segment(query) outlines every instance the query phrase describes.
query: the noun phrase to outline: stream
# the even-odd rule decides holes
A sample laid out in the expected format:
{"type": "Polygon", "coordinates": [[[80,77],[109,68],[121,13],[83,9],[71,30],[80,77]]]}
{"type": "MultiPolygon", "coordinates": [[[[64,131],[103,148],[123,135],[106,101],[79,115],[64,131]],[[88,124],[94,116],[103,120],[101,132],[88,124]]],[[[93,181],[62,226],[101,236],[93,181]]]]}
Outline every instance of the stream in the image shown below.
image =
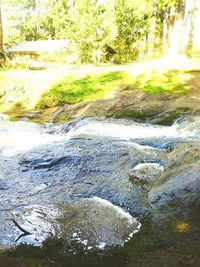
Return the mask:
{"type": "Polygon", "coordinates": [[[162,126],[138,123],[133,121],[86,117],[64,124],[56,126],[50,123],[41,125],[24,121],[12,122],[4,120],[0,121],[0,213],[0,248],[4,248],[25,242],[29,244],[40,245],[50,235],[65,238],[67,242],[74,240],[84,245],[88,250],[95,246],[102,249],[106,246],[115,245],[123,245],[130,240],[133,235],[140,231],[143,218],[151,214],[155,222],[159,223],[183,208],[186,214],[192,204],[197,202],[200,189],[200,117],[180,118],[171,126],[162,126]],[[13,220],[30,234],[26,235],[14,224],[13,220]]]}

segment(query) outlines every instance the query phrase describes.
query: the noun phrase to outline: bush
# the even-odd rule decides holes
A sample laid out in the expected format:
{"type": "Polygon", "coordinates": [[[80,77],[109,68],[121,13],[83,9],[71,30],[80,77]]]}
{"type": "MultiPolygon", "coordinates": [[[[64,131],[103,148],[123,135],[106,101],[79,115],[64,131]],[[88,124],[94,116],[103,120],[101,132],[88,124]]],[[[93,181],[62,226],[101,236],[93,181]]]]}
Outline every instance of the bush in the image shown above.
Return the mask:
{"type": "Polygon", "coordinates": [[[10,56],[8,52],[4,51],[1,51],[0,54],[0,67],[5,67],[6,64],[9,59],[10,61],[10,56]]]}

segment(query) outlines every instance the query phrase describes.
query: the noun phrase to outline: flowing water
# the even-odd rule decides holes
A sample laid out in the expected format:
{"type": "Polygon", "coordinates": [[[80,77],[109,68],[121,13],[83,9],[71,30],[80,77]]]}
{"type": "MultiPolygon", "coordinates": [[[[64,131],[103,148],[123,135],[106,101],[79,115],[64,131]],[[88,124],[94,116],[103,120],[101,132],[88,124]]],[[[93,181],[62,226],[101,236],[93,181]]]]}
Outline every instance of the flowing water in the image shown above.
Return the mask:
{"type": "MultiPolygon", "coordinates": [[[[179,199],[185,203],[197,200],[200,189],[199,165],[200,155],[200,119],[197,117],[188,119],[181,119],[168,127],[137,123],[132,121],[107,119],[87,118],[79,119],[70,123],[57,126],[49,124],[43,126],[22,121],[18,122],[0,121],[0,151],[1,155],[0,164],[0,245],[3,247],[23,242],[38,245],[50,235],[63,236],[67,241],[74,240],[84,245],[86,249],[96,246],[103,249],[107,245],[117,244],[122,245],[140,230],[142,219],[153,211],[158,210],[175,199],[179,199]],[[21,235],[22,231],[13,223],[13,219],[24,229],[31,235],[21,235]]],[[[159,220],[167,214],[159,211],[159,220]]]]}

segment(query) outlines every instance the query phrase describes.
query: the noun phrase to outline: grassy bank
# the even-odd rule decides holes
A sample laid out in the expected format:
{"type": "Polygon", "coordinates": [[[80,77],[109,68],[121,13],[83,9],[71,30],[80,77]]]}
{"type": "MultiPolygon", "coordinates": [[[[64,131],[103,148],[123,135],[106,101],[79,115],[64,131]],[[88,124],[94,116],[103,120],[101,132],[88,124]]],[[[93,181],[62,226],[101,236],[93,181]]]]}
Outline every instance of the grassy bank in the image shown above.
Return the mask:
{"type": "MultiPolygon", "coordinates": [[[[9,115],[11,119],[16,120],[27,116],[32,110],[38,109],[41,115],[37,115],[37,118],[31,117],[30,119],[41,121],[48,121],[53,117],[57,107],[68,106],[67,111],[63,113],[62,120],[71,119],[81,116],[88,116],[83,112],[89,105],[93,104],[97,106],[94,116],[112,116],[112,112],[101,112],[102,107],[98,105],[98,101],[108,101],[105,99],[112,99],[108,104],[107,111],[114,101],[122,108],[117,115],[118,109],[113,112],[115,117],[123,117],[145,119],[151,112],[153,118],[159,111],[157,108],[158,104],[162,105],[162,100],[160,96],[168,96],[171,102],[177,97],[185,96],[191,91],[188,82],[192,77],[199,77],[199,71],[193,73],[182,70],[170,70],[157,67],[149,69],[144,65],[136,64],[133,66],[110,66],[94,67],[81,66],[75,69],[63,66],[48,69],[39,71],[22,70],[22,69],[1,70],[0,75],[0,113],[5,113],[9,115]],[[145,97],[141,97],[152,95],[151,101],[153,108],[149,109],[141,108],[139,102],[134,109],[127,109],[126,106],[130,104],[128,100],[131,100],[131,106],[137,98],[141,98],[141,102],[145,107],[146,103],[145,97]],[[128,98],[121,103],[120,97],[126,93],[128,98]],[[128,97],[129,92],[135,92],[135,95],[128,97]],[[83,107],[83,111],[79,112],[81,106],[83,107]],[[126,92],[121,88],[126,87],[126,92]]],[[[173,115],[178,112],[172,110],[173,115]]],[[[90,111],[89,115],[93,115],[90,111]]]]}
{"type": "Polygon", "coordinates": [[[63,80],[58,83],[54,84],[50,89],[43,94],[40,99],[36,105],[36,107],[41,109],[53,107],[60,105],[67,104],[72,104],[79,103],[82,101],[94,101],[105,96],[117,88],[115,87],[119,84],[127,81],[128,75],[126,72],[119,71],[117,72],[110,72],[103,74],[99,75],[95,74],[88,75],[80,79],[74,79],[71,77],[67,77],[63,80]]]}
{"type": "Polygon", "coordinates": [[[41,97],[36,106],[38,108],[43,109],[65,104],[72,104],[79,103],[82,101],[94,101],[103,97],[115,90],[119,84],[130,84],[138,88],[142,92],[153,94],[187,94],[187,88],[185,82],[186,75],[182,72],[173,71],[169,71],[162,73],[155,71],[135,77],[128,72],[120,71],[115,72],[109,72],[105,74],[101,75],[88,75],[80,79],[72,79],[71,77],[67,77],[62,81],[53,85],[48,91],[41,95],[41,97]]]}

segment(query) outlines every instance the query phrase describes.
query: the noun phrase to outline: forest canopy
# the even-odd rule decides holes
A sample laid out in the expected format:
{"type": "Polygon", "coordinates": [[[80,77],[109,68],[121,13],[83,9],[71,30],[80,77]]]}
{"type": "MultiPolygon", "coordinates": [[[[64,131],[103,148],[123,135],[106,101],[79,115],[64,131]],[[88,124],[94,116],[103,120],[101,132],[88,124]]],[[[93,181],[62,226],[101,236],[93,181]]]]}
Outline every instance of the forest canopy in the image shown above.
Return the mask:
{"type": "Polygon", "coordinates": [[[109,54],[114,55],[116,63],[123,63],[159,57],[165,54],[176,54],[181,53],[189,55],[198,55],[200,48],[200,27],[198,27],[200,20],[200,0],[145,0],[141,1],[137,0],[52,0],[3,0],[1,4],[2,30],[4,49],[7,49],[15,44],[23,41],[46,40],[54,40],[63,39],[68,40],[70,44],[68,49],[70,53],[76,54],[80,62],[91,62],[105,60],[111,60],[109,54]]]}

